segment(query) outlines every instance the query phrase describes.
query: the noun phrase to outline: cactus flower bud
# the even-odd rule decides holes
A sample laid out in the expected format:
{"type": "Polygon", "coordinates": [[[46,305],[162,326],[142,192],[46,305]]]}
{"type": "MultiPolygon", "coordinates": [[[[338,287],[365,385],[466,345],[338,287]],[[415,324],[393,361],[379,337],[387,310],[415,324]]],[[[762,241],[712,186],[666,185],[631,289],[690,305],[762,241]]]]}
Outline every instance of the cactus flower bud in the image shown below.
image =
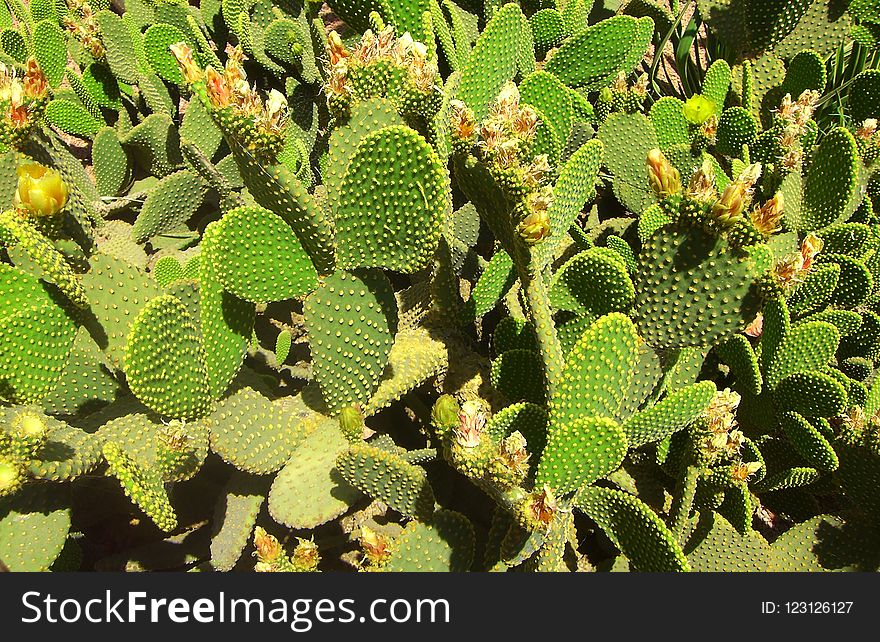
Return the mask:
{"type": "Polygon", "coordinates": [[[217,109],[221,109],[226,107],[232,102],[232,92],[226,81],[225,77],[210,65],[205,69],[206,88],[211,104],[217,109]]]}
{"type": "Polygon", "coordinates": [[[527,496],[523,504],[520,508],[522,515],[528,525],[540,530],[544,530],[550,525],[559,509],[555,495],[551,488],[545,484],[542,489],[536,491],[527,496]]]}
{"type": "Polygon", "coordinates": [[[736,481],[744,483],[748,481],[751,476],[761,469],[761,464],[758,462],[739,462],[732,465],[731,472],[731,477],[736,481]]]}
{"type": "Polygon", "coordinates": [[[347,440],[352,443],[356,443],[363,440],[364,432],[364,421],[363,416],[359,408],[355,406],[347,406],[341,409],[338,418],[340,428],[347,440]]]}
{"type": "Polygon", "coordinates": [[[736,180],[728,184],[721,196],[712,208],[712,214],[715,220],[724,227],[728,227],[740,219],[744,210],[748,205],[751,199],[752,189],[761,171],[761,164],[754,164],[745,169],[736,180]]]}
{"type": "Polygon", "coordinates": [[[450,106],[451,132],[454,138],[461,140],[469,140],[474,135],[476,125],[473,111],[463,102],[459,100],[452,100],[450,106]]]}
{"type": "Polygon", "coordinates": [[[708,119],[715,114],[715,102],[699,94],[696,94],[687,100],[683,108],[683,114],[688,122],[695,125],[701,125],[708,119]]]}
{"type": "Polygon", "coordinates": [[[57,171],[38,164],[20,165],[17,170],[18,178],[18,184],[14,197],[15,205],[36,216],[47,217],[57,215],[65,206],[68,199],[68,188],[57,171]]]}
{"type": "Polygon", "coordinates": [[[460,420],[459,415],[461,409],[455,398],[447,394],[439,397],[432,408],[432,423],[437,433],[441,438],[447,433],[458,426],[460,420]]]}
{"type": "Polygon", "coordinates": [[[679,193],[681,189],[680,175],[677,169],[672,166],[663,154],[661,150],[656,148],[649,151],[647,158],[647,167],[650,185],[659,198],[664,199],[668,197],[679,193]]]}

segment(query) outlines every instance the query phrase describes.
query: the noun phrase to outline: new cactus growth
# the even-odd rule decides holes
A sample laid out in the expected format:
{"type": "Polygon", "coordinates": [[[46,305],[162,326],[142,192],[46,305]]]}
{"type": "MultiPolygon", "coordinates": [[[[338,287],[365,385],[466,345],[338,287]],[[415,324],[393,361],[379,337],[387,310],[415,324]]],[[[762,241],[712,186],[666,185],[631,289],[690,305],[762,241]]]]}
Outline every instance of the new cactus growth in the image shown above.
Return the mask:
{"type": "Polygon", "coordinates": [[[634,0],[601,21],[589,2],[329,2],[344,27],[325,21],[314,2],[132,2],[121,12],[106,1],[14,2],[0,32],[0,569],[65,569],[74,539],[88,554],[71,563],[82,571],[122,560],[146,570],[185,569],[164,543],[145,557],[129,544],[199,539],[189,566],[215,571],[538,571],[877,570],[880,460],[880,132],[880,72],[865,68],[866,48],[876,47],[877,3],[852,2],[847,11],[829,12],[829,2],[699,1],[691,27],[676,18],[682,3],[634,0]],[[674,75],[647,51],[674,38],[674,75]],[[116,498],[89,502],[96,488],[116,498]]]}

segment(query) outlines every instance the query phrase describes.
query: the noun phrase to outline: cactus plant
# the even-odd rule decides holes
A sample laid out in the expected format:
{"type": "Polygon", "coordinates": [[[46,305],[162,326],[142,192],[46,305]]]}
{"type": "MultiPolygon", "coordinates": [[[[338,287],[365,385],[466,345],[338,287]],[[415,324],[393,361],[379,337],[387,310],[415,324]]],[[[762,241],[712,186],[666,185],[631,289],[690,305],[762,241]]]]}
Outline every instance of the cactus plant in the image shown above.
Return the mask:
{"type": "Polygon", "coordinates": [[[342,568],[372,572],[563,571],[629,568],[634,571],[876,570],[880,551],[877,514],[880,306],[878,75],[865,61],[878,40],[876,3],[852,1],[846,11],[829,11],[830,1],[699,0],[689,25],[679,3],[631,0],[610,17],[586,0],[529,3],[433,1],[329,2],[344,26],[328,21],[316,3],[126,1],[124,11],[103,0],[36,1],[0,7],[0,569],[45,571],[127,564],[132,568],[309,572],[342,568]],[[671,41],[676,75],[647,52],[671,41]],[[167,557],[167,542],[185,543],[202,541],[183,557],[167,557]]]}

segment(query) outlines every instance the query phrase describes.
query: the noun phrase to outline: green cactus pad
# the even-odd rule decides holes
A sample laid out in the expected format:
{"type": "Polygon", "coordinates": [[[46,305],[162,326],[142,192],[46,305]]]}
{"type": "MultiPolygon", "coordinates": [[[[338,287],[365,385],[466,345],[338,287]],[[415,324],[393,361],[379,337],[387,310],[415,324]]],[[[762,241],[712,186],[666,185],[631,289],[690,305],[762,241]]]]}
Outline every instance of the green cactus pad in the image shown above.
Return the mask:
{"type": "Polygon", "coordinates": [[[591,483],[616,469],[622,461],[627,452],[627,439],[621,427],[613,420],[606,417],[582,416],[567,424],[562,423],[554,417],[548,431],[547,444],[542,454],[536,477],[536,487],[548,485],[560,494],[567,494],[591,483]]]}
{"type": "Polygon", "coordinates": [[[11,572],[46,572],[63,549],[71,524],[70,508],[63,505],[63,495],[48,492],[46,486],[29,486],[11,497],[0,500],[0,557],[11,572]]]}
{"type": "Polygon", "coordinates": [[[133,226],[132,235],[136,242],[142,243],[157,235],[173,230],[190,219],[201,205],[208,188],[203,180],[189,170],[182,170],[164,177],[149,192],[142,208],[133,226]]]}
{"type": "Polygon", "coordinates": [[[758,132],[758,124],[749,111],[741,107],[734,106],[727,109],[722,113],[718,126],[716,150],[720,153],[733,157],[741,157],[743,145],[751,145],[758,132]]]}
{"type": "Polygon", "coordinates": [[[95,421],[107,416],[113,417],[99,428],[98,436],[102,442],[113,442],[137,465],[146,469],[155,469],[164,481],[180,481],[191,478],[198,471],[208,454],[209,436],[208,425],[201,421],[182,423],[164,424],[155,415],[147,414],[146,409],[130,397],[124,401],[107,407],[95,414],[95,421]],[[176,454],[172,465],[166,460],[167,448],[164,437],[172,433],[183,440],[181,452],[176,454]]]}
{"type": "Polygon", "coordinates": [[[473,563],[475,544],[474,528],[465,516],[455,511],[438,509],[428,521],[411,521],[393,541],[391,555],[380,569],[386,572],[467,572],[473,563]]]}
{"type": "Polygon", "coordinates": [[[577,150],[560,170],[558,178],[554,186],[554,197],[548,211],[550,219],[550,235],[539,247],[546,263],[551,262],[558,247],[567,236],[569,229],[585,206],[596,194],[595,185],[603,157],[604,149],[603,143],[598,140],[591,140],[577,150]]]}
{"type": "Polygon", "coordinates": [[[870,69],[862,72],[855,79],[849,92],[848,109],[855,124],[859,125],[866,119],[880,117],[880,109],[878,105],[880,101],[880,70],[870,69]]]}
{"type": "Polygon", "coordinates": [[[387,278],[378,270],[359,270],[352,273],[340,272],[324,280],[323,285],[306,300],[304,311],[314,363],[315,376],[320,385],[328,407],[333,414],[345,406],[365,403],[375,391],[387,363],[397,329],[397,309],[392,288],[387,278]]]}
{"type": "Polygon", "coordinates": [[[829,323],[821,321],[815,321],[796,326],[789,331],[766,368],[766,384],[774,390],[784,378],[796,373],[820,369],[829,363],[837,349],[840,338],[840,334],[836,327],[829,323]]]}
{"type": "Polygon", "coordinates": [[[639,215],[657,200],[650,190],[647,179],[646,160],[649,151],[659,147],[659,142],[651,122],[642,114],[614,113],[599,128],[597,136],[605,146],[604,163],[615,178],[613,185],[615,195],[624,206],[639,215]]]}
{"type": "Polygon", "coordinates": [[[549,296],[551,305],[556,309],[598,317],[611,312],[625,312],[633,303],[635,291],[622,258],[615,252],[607,248],[592,248],[575,256],[567,262],[557,271],[551,284],[549,296]]]}
{"type": "Polygon", "coordinates": [[[54,389],[42,398],[42,405],[45,411],[57,415],[73,415],[86,412],[104,405],[114,400],[120,391],[120,383],[112,374],[104,362],[104,356],[95,344],[84,327],[80,327],[73,345],[68,362],[63,374],[54,389]]]}
{"type": "Polygon", "coordinates": [[[383,98],[372,98],[357,103],[353,108],[351,115],[345,124],[335,128],[331,134],[328,150],[328,160],[327,171],[322,173],[329,198],[334,199],[338,196],[339,190],[351,159],[360,144],[366,136],[387,126],[404,124],[402,119],[391,102],[383,98]]]}
{"type": "MultiPolygon", "coordinates": [[[[38,452],[38,457],[28,463],[27,470],[34,478],[58,482],[71,480],[91,472],[101,462],[102,456],[99,442],[93,435],[51,417],[42,417],[48,428],[48,433],[45,442],[38,452]]],[[[8,418],[11,413],[3,412],[8,418]]]]}
{"type": "Polygon", "coordinates": [[[655,348],[693,347],[710,345],[742,328],[755,317],[758,307],[757,295],[752,287],[752,270],[747,258],[730,250],[724,241],[698,229],[682,232],[662,228],[644,243],[640,257],[640,267],[633,276],[636,292],[634,318],[644,339],[655,348]]]}
{"type": "Polygon", "coordinates": [[[316,288],[318,283],[315,269],[294,233],[280,217],[268,210],[258,207],[240,207],[232,210],[224,215],[215,231],[210,251],[203,259],[214,263],[213,271],[225,289],[242,299],[257,303],[282,300],[304,296],[316,288]]]}
{"type": "Polygon", "coordinates": [[[859,160],[857,146],[851,133],[843,128],[837,128],[825,136],[813,154],[813,159],[805,177],[801,218],[798,222],[798,229],[806,231],[819,229],[840,221],[847,212],[847,208],[857,189],[858,166],[859,160]]]}
{"type": "Polygon", "coordinates": [[[129,386],[134,394],[148,407],[165,416],[181,419],[192,419],[206,413],[210,402],[210,393],[204,353],[194,320],[179,299],[170,295],[161,295],[151,300],[132,322],[125,353],[125,370],[129,386]]]}
{"type": "Polygon", "coordinates": [[[840,266],[841,272],[837,284],[828,301],[829,304],[846,308],[855,308],[863,304],[874,288],[874,280],[870,272],[864,263],[845,255],[821,253],[817,260],[821,264],[832,262],[840,266]]]}
{"type": "Polygon", "coordinates": [[[356,444],[338,456],[336,461],[339,472],[351,485],[367,495],[379,499],[401,514],[425,521],[434,513],[434,494],[423,469],[407,462],[399,456],[366,444],[356,444]]]}
{"type": "Polygon", "coordinates": [[[41,20],[34,25],[32,37],[35,57],[40,67],[45,74],[51,87],[55,88],[59,87],[64,77],[67,60],[67,48],[63,30],[59,26],[57,20],[41,20]]]}
{"type": "Polygon", "coordinates": [[[4,264],[0,266],[0,291],[2,295],[0,323],[0,389],[5,397],[26,403],[39,401],[55,388],[66,367],[77,331],[77,324],[61,304],[63,300],[57,291],[18,269],[4,264]]]}
{"type": "Polygon", "coordinates": [[[473,315],[478,318],[483,316],[494,308],[502,297],[507,293],[516,281],[516,274],[512,259],[507,252],[500,248],[493,254],[471,293],[473,315]]]}
{"type": "MultiPolygon", "coordinates": [[[[222,288],[215,272],[215,262],[201,259],[198,264],[200,287],[200,321],[211,397],[217,398],[222,395],[241,367],[248,344],[251,339],[255,317],[255,304],[240,299],[222,288]]],[[[201,243],[204,253],[211,254],[217,226],[213,224],[206,229],[201,243]]]]}
{"type": "Polygon", "coordinates": [[[520,432],[526,440],[532,463],[538,462],[546,445],[548,416],[547,412],[540,406],[527,402],[523,403],[516,403],[506,407],[492,416],[487,423],[485,429],[495,442],[499,442],[514,432],[520,432]]]}
{"type": "Polygon", "coordinates": [[[508,45],[518,40],[521,11],[517,5],[510,3],[496,11],[477,40],[476,45],[463,69],[457,95],[474,113],[477,122],[482,121],[488,113],[490,104],[497,96],[505,84],[514,78],[517,65],[516,48],[508,45]]]}
{"type": "Polygon", "coordinates": [[[298,422],[284,413],[267,398],[250,388],[244,387],[222,400],[207,420],[210,425],[212,450],[230,464],[245,472],[262,475],[274,472],[282,468],[303,436],[298,422]]]}
{"type": "Polygon", "coordinates": [[[798,488],[810,485],[820,477],[819,471],[811,467],[795,467],[767,476],[759,483],[755,484],[755,491],[761,493],[766,493],[779,490],[798,488]]]}
{"type": "Polygon", "coordinates": [[[533,106],[542,113],[553,131],[561,141],[565,141],[570,131],[574,116],[571,93],[561,82],[557,77],[544,71],[536,71],[523,79],[519,86],[521,103],[533,106]]]}
{"type": "Polygon", "coordinates": [[[780,410],[796,412],[807,417],[833,417],[843,412],[847,405],[847,392],[843,385],[832,376],[815,372],[794,374],[782,380],[775,389],[775,400],[780,410]]]}
{"type": "Polygon", "coordinates": [[[109,68],[104,64],[93,62],[84,69],[82,76],[82,84],[89,93],[96,104],[100,107],[117,110],[122,106],[118,81],[109,68]]]}
{"type": "Polygon", "coordinates": [[[217,571],[229,571],[234,567],[248,543],[261,508],[265,501],[268,488],[266,480],[241,473],[237,473],[230,478],[219,498],[214,520],[211,544],[211,566],[217,571]]]}
{"type": "Polygon", "coordinates": [[[819,308],[825,305],[837,287],[842,272],[840,264],[828,263],[815,266],[793,293],[788,302],[792,314],[799,316],[813,309],[819,308]]]}
{"type": "Polygon", "coordinates": [[[162,292],[151,276],[119,259],[99,253],[90,258],[90,271],[83,276],[83,286],[90,303],[90,309],[95,318],[93,322],[87,322],[86,326],[100,348],[106,352],[109,360],[114,367],[121,368],[126,343],[131,323],[147,302],[162,292]]]}
{"type": "Polygon", "coordinates": [[[567,34],[567,28],[562,14],[554,8],[540,9],[529,17],[529,23],[531,27],[536,54],[539,58],[543,58],[549,50],[561,44],[567,34]]]}
{"type": "Polygon", "coordinates": [[[126,494],[162,531],[170,532],[177,527],[177,516],[169,501],[167,493],[156,470],[140,467],[113,442],[107,442],[103,448],[104,455],[108,463],[110,472],[118,478],[126,494]]]}
{"type": "Polygon", "coordinates": [[[337,210],[337,236],[339,265],[344,268],[379,267],[409,273],[425,267],[433,256],[440,238],[441,222],[447,210],[447,190],[445,173],[436,155],[426,141],[414,131],[404,126],[388,126],[364,138],[350,162],[340,189],[340,200],[337,210]]]}
{"type": "Polygon", "coordinates": [[[735,378],[737,389],[753,395],[760,395],[763,385],[763,380],[757,357],[753,348],[747,337],[741,334],[737,334],[715,348],[720,360],[729,367],[735,378]]]}
{"type": "Polygon", "coordinates": [[[704,381],[674,391],[654,405],[631,416],[622,426],[630,447],[634,448],[663,439],[693,422],[704,412],[715,395],[716,387],[712,382],[704,381]]]}
{"type": "Polygon", "coordinates": [[[614,417],[629,386],[638,357],[638,337],[631,321],[621,313],[613,313],[598,319],[577,342],[567,357],[564,370],[551,403],[551,435],[553,426],[566,426],[580,417],[600,416],[614,417]]]}
{"type": "Polygon", "coordinates": [[[644,572],[690,571],[688,560],[675,540],[675,536],[652,510],[637,498],[617,490],[599,487],[588,487],[578,491],[573,505],[594,520],[597,524],[638,570],[644,572]]]}
{"type": "Polygon", "coordinates": [[[335,420],[325,420],[319,423],[306,438],[294,449],[288,462],[275,478],[269,496],[269,511],[273,518],[280,523],[292,528],[312,529],[333,519],[347,511],[353,503],[362,497],[361,493],[346,482],[337,470],[335,464],[337,456],[348,448],[348,442],[342,434],[335,420]]]}
{"type": "Polygon", "coordinates": [[[779,415],[780,423],[785,434],[788,439],[807,464],[821,470],[832,471],[837,469],[839,465],[839,460],[833,448],[812,424],[800,415],[794,412],[789,412],[779,415]]]}
{"type": "Polygon", "coordinates": [[[62,293],[77,307],[84,308],[89,304],[80,278],[64,255],[38,230],[27,220],[23,218],[13,209],[0,214],[0,236],[10,235],[14,241],[41,270],[43,278],[55,284],[62,293]]]}
{"type": "Polygon", "coordinates": [[[539,353],[528,350],[515,349],[503,353],[492,363],[491,376],[492,386],[512,401],[527,401],[538,404],[546,404],[546,383],[543,374],[543,365],[539,353]]]}
{"type": "Polygon", "coordinates": [[[574,88],[582,88],[588,91],[598,90],[605,86],[621,71],[628,74],[634,65],[627,65],[636,51],[639,61],[644,54],[653,31],[653,22],[648,18],[652,28],[647,42],[642,40],[639,20],[630,16],[619,15],[600,22],[576,33],[562,44],[545,65],[545,71],[554,74],[565,84],[574,88]]]}
{"type": "Polygon", "coordinates": [[[116,77],[126,83],[131,84],[136,84],[138,80],[136,49],[129,30],[120,16],[108,10],[102,10],[95,15],[102,34],[102,41],[106,49],[107,62],[116,77]]]}
{"type": "Polygon", "coordinates": [[[666,150],[675,145],[688,144],[690,139],[690,124],[683,115],[684,104],[680,99],[670,96],[664,96],[655,102],[650,108],[650,120],[654,127],[660,148],[666,150]]]}
{"type": "Polygon", "coordinates": [[[718,515],[707,513],[701,515],[695,527],[689,536],[683,548],[692,570],[696,572],[762,572],[767,570],[770,547],[761,535],[755,531],[751,531],[744,535],[737,532],[726,519],[718,515]]]}
{"type": "Polygon", "coordinates": [[[398,333],[388,359],[388,364],[374,393],[363,409],[365,416],[369,416],[388,406],[406,394],[442,372],[447,368],[449,361],[447,344],[434,337],[430,331],[420,328],[398,333]]]}
{"type": "Polygon", "coordinates": [[[151,25],[143,35],[143,44],[146,60],[159,77],[168,82],[180,85],[184,85],[184,79],[176,59],[169,49],[170,45],[188,40],[182,31],[173,25],[160,23],[151,25]]]}
{"type": "Polygon", "coordinates": [[[132,148],[138,163],[156,176],[163,177],[175,171],[182,163],[179,141],[179,133],[175,124],[169,115],[165,113],[153,113],[120,137],[120,142],[126,147],[132,148]]]}
{"type": "Polygon", "coordinates": [[[103,196],[115,196],[119,194],[129,179],[130,171],[130,161],[113,128],[105,127],[98,131],[94,139],[92,149],[92,158],[98,191],[103,196]]]}

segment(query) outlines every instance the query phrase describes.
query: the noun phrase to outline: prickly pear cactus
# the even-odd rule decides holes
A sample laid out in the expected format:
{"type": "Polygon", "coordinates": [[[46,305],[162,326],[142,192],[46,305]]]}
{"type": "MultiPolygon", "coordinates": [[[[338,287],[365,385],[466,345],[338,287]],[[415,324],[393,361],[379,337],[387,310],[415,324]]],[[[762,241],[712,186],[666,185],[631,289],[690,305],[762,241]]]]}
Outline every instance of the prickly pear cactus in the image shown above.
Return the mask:
{"type": "Polygon", "coordinates": [[[291,572],[325,571],[415,572],[621,570],[649,572],[877,570],[880,557],[880,440],[880,172],[880,74],[869,66],[880,43],[876,2],[705,0],[689,3],[636,0],[617,2],[329,1],[333,17],[317,2],[130,0],[122,5],[101,0],[8,0],[0,9],[0,570],[37,571],[108,569],[291,572]],[[654,57],[652,49],[668,44],[674,56],[654,57]]]}

